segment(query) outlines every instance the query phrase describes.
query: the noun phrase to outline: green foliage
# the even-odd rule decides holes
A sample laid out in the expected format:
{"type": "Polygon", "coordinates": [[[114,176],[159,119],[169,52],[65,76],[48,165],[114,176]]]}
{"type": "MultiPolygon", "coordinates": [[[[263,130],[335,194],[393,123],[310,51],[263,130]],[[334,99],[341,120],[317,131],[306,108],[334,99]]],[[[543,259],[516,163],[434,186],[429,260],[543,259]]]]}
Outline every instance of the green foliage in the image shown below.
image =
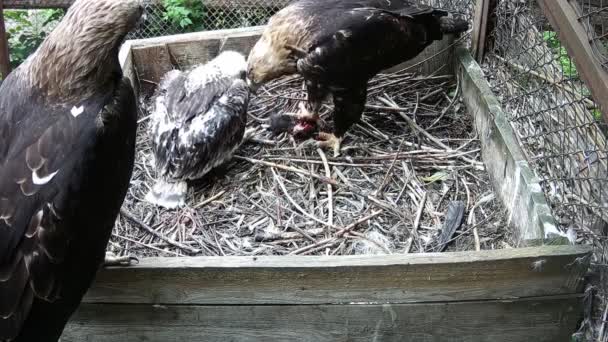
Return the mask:
{"type": "Polygon", "coordinates": [[[164,5],[165,11],[163,17],[164,20],[184,30],[190,31],[194,31],[203,29],[203,22],[205,11],[201,0],[164,0],[164,5]]]}
{"type": "Polygon", "coordinates": [[[561,44],[558,37],[557,33],[553,31],[543,31],[543,38],[547,43],[547,44],[553,51],[555,53],[564,73],[564,75],[570,78],[578,78],[578,72],[573,61],[569,56],[565,48],[561,44]]]}
{"type": "Polygon", "coordinates": [[[9,44],[11,67],[15,68],[25,60],[30,54],[34,52],[47,35],[51,32],[63,15],[63,10],[47,10],[32,11],[18,10],[8,10],[4,12],[5,20],[7,24],[7,32],[9,44]]]}
{"type": "Polygon", "coordinates": [[[595,119],[599,121],[602,120],[602,113],[598,108],[594,108],[591,112],[594,118],[595,119]]]}

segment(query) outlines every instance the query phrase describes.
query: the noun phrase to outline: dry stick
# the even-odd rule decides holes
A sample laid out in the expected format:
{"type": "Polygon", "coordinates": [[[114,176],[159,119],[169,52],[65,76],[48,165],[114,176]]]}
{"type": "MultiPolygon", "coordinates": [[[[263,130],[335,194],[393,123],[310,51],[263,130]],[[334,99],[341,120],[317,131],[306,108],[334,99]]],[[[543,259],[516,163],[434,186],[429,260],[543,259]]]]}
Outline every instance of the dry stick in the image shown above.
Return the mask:
{"type": "Polygon", "coordinates": [[[314,244],[300,248],[289,253],[291,255],[300,254],[314,248],[321,246],[325,247],[324,245],[334,242],[337,238],[341,238],[345,233],[349,232],[355,228],[360,224],[365,222],[381,214],[383,211],[376,211],[371,214],[352,223],[337,232],[335,237],[328,238],[320,241],[314,244]]]}
{"type": "Polygon", "coordinates": [[[419,235],[418,234],[417,230],[420,224],[421,219],[423,212],[427,199],[427,192],[424,192],[417,211],[412,232],[413,236],[417,237],[419,235]]]}
{"type": "Polygon", "coordinates": [[[317,242],[317,240],[308,234],[307,233],[307,232],[294,225],[287,226],[300,234],[304,237],[308,239],[313,242],[317,242]]]}
{"type": "Polygon", "coordinates": [[[278,164],[261,160],[255,159],[239,156],[234,156],[234,159],[246,161],[250,163],[255,164],[267,166],[273,168],[279,169],[296,173],[312,177],[320,180],[326,183],[334,185],[338,185],[336,181],[330,178],[325,177],[312,172],[288,166],[278,164]]]}
{"type": "MultiPolygon", "coordinates": [[[[405,218],[399,210],[398,208],[371,195],[365,194],[359,189],[351,185],[337,183],[335,180],[307,171],[296,168],[260,160],[239,156],[233,157],[238,160],[243,160],[255,164],[263,165],[279,169],[313,177],[322,181],[322,182],[345,188],[359,195],[364,197],[382,209],[389,211],[397,216],[405,223],[405,218]]],[[[327,223],[315,218],[315,220],[327,226],[327,223]]],[[[310,215],[307,212],[306,215],[310,215]]]]}
{"type": "Polygon", "coordinates": [[[270,168],[273,175],[279,186],[290,203],[303,215],[317,222],[332,228],[338,229],[335,225],[330,225],[322,220],[319,219],[315,216],[309,213],[300,206],[289,194],[283,182],[278,175],[274,168],[270,168]]]}
{"type": "MultiPolygon", "coordinates": [[[[327,184],[328,211],[328,223],[329,225],[333,225],[333,189],[331,184],[327,184]]],[[[322,159],[325,170],[325,174],[327,178],[331,179],[331,172],[330,168],[328,164],[327,158],[325,154],[321,149],[317,149],[317,151],[322,159]]]]}
{"type": "Polygon", "coordinates": [[[456,73],[457,78],[456,85],[456,90],[454,95],[447,107],[445,107],[442,111],[440,116],[434,120],[428,128],[428,129],[432,129],[439,121],[441,121],[448,111],[451,109],[455,102],[458,97],[459,99],[460,87],[460,78],[459,73],[456,73]]]}
{"type": "MultiPolygon", "coordinates": [[[[410,118],[399,110],[398,114],[414,129],[418,131],[424,135],[430,140],[434,142],[434,143],[448,151],[452,151],[452,148],[446,145],[441,141],[435,137],[418,125],[410,118]]],[[[378,97],[380,101],[384,103],[389,106],[398,107],[398,105],[391,100],[383,97],[378,97]]]]}
{"type": "Polygon", "coordinates": [[[288,255],[295,255],[303,253],[317,247],[322,246],[321,250],[327,246],[324,245],[328,244],[333,243],[337,240],[336,239],[332,237],[333,238],[327,238],[316,243],[291,251],[288,255]]]}
{"type": "MultiPolygon", "coordinates": [[[[265,241],[290,240],[299,239],[303,236],[307,238],[316,243],[318,241],[314,237],[322,234],[326,230],[323,228],[315,228],[307,230],[302,230],[301,228],[295,227],[296,232],[285,232],[273,234],[274,233],[264,233],[263,235],[259,235],[259,238],[265,241]]],[[[294,226],[289,224],[288,228],[292,229],[294,226]]]]}
{"type": "MultiPolygon", "coordinates": [[[[419,131],[425,136],[439,146],[445,149],[449,152],[455,152],[452,148],[445,144],[440,140],[435,137],[418,125],[403,112],[398,112],[403,119],[414,129],[419,131]]],[[[484,165],[481,162],[462,156],[460,158],[467,162],[468,162],[474,165],[484,165]]],[[[380,101],[390,106],[396,107],[397,105],[392,101],[382,97],[379,97],[380,101]]]]}
{"type": "Polygon", "coordinates": [[[205,206],[210,203],[216,200],[225,194],[226,192],[224,189],[217,194],[211,197],[204,201],[193,207],[194,209],[198,209],[205,206]]]}
{"type": "MultiPolygon", "coordinates": [[[[470,210],[469,215],[467,221],[467,223],[470,227],[473,223],[474,219],[474,210],[481,205],[491,201],[496,197],[493,193],[483,197],[476,203],[473,206],[470,210]]],[[[480,243],[480,239],[478,234],[477,225],[473,226],[473,233],[475,241],[475,245],[476,251],[480,251],[481,250],[480,243]]],[[[468,189],[467,187],[467,191],[468,193],[468,189]]]]}
{"type": "Polygon", "coordinates": [[[115,233],[112,233],[112,236],[116,237],[135,244],[143,246],[143,247],[158,251],[159,252],[168,254],[172,254],[175,256],[183,256],[182,254],[171,251],[167,251],[148,244],[143,243],[127,237],[119,235],[115,233]]]}
{"type": "Polygon", "coordinates": [[[303,254],[309,254],[317,252],[331,247],[341,242],[338,240],[334,240],[329,242],[328,243],[312,249],[310,249],[302,253],[303,254]]]}
{"type": "MultiPolygon", "coordinates": [[[[378,189],[375,193],[376,196],[380,195],[383,191],[388,182],[389,178],[392,174],[393,169],[400,154],[401,154],[403,145],[407,137],[403,137],[398,148],[398,150],[386,174],[378,189]]],[[[413,113],[413,115],[415,118],[419,107],[419,101],[417,96],[417,99],[415,107],[413,113]]]]}
{"type": "Polygon", "coordinates": [[[135,223],[149,233],[173,246],[189,252],[189,253],[196,254],[200,253],[201,251],[200,249],[196,249],[173,240],[161,234],[156,231],[122,207],[120,211],[121,215],[135,223]]]}
{"type": "Polygon", "coordinates": [[[378,242],[365,236],[365,235],[360,233],[351,231],[348,234],[363,240],[365,240],[375,245],[386,252],[388,254],[392,254],[392,252],[384,246],[382,245],[378,242]]]}
{"type": "Polygon", "coordinates": [[[349,232],[353,229],[358,225],[362,223],[366,222],[377,216],[381,214],[383,212],[380,210],[378,210],[369,215],[358,220],[350,224],[344,228],[338,231],[336,235],[338,237],[342,237],[345,233],[349,232]]]}
{"type": "Polygon", "coordinates": [[[404,250],[404,254],[406,254],[410,253],[411,248],[413,243],[413,237],[409,237],[406,243],[406,246],[404,250]]]}
{"type": "Polygon", "coordinates": [[[608,304],[607,304],[604,310],[604,312],[602,318],[602,322],[601,326],[599,330],[598,337],[598,342],[600,342],[604,341],[605,326],[608,318],[608,304]]]}

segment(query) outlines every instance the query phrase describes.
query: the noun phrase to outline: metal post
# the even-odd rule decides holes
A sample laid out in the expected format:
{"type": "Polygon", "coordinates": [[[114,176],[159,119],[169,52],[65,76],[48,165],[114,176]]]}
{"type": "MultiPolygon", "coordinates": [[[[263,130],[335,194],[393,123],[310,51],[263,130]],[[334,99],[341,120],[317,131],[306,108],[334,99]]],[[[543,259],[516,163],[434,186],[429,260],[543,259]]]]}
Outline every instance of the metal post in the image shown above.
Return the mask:
{"type": "Polygon", "coordinates": [[[0,0],[0,73],[3,80],[7,76],[10,71],[10,63],[8,45],[8,39],[6,33],[4,18],[3,9],[3,0],[0,0]]]}

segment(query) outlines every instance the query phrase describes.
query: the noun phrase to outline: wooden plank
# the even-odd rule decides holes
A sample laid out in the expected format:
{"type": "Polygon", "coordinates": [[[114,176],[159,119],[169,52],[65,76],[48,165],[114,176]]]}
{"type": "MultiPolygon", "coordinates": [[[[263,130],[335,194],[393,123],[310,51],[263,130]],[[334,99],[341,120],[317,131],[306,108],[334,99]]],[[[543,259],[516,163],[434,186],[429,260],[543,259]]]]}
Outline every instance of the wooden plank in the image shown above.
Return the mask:
{"type": "Polygon", "coordinates": [[[556,239],[557,244],[566,239],[561,238],[538,179],[532,170],[526,159],[508,119],[485,77],[481,68],[466,49],[461,47],[456,49],[456,57],[457,69],[459,74],[464,102],[473,119],[483,147],[482,152],[482,157],[496,193],[509,214],[509,222],[515,233],[515,239],[518,243],[518,247],[532,244],[547,239],[556,239]]]}
{"type": "Polygon", "coordinates": [[[220,304],[335,304],[355,302],[382,302],[401,303],[487,299],[501,299],[576,293],[582,290],[582,278],[588,268],[590,248],[585,246],[545,246],[543,247],[474,252],[432,253],[425,254],[323,257],[305,256],[155,258],[142,260],[140,265],[124,268],[113,268],[102,270],[93,286],[83,301],[89,303],[203,304],[207,305],[220,304]]]}
{"type": "MultiPolygon", "coordinates": [[[[133,53],[129,42],[126,42],[121,48],[119,54],[119,61],[121,68],[123,72],[123,76],[129,79],[136,95],[140,93],[139,86],[139,82],[136,71],[133,65],[133,53]]],[[[142,114],[140,110],[138,114],[142,114]]]]}
{"type": "MultiPolygon", "coordinates": [[[[205,63],[221,52],[227,50],[234,50],[247,55],[259,39],[264,27],[259,25],[258,27],[235,29],[211,31],[135,40],[129,41],[129,45],[133,51],[134,61],[140,79],[144,79],[148,86],[158,82],[164,73],[176,67],[187,69],[200,63],[205,63]]],[[[385,72],[392,72],[408,68],[412,72],[416,72],[424,74],[453,74],[452,63],[445,63],[451,61],[453,57],[453,50],[451,46],[454,40],[454,35],[448,35],[441,41],[435,42],[416,58],[384,71],[385,72]]],[[[143,90],[149,91],[146,85],[142,85],[143,90]]]]}
{"type": "Polygon", "coordinates": [[[556,297],[505,301],[411,304],[357,305],[212,306],[173,306],[86,304],[81,306],[61,337],[63,342],[157,341],[161,342],[195,341],[261,341],[265,342],[282,341],[396,341],[434,341],[543,342],[568,341],[582,315],[582,298],[578,296],[560,296],[556,297]]]}
{"type": "Polygon", "coordinates": [[[608,74],[595,56],[585,29],[578,20],[578,16],[573,6],[566,0],[537,0],[547,18],[558,34],[569,55],[573,57],[574,62],[581,77],[589,88],[593,96],[594,100],[598,103],[603,114],[604,121],[608,124],[608,74]]]}
{"type": "Polygon", "coordinates": [[[10,70],[10,60],[8,44],[8,39],[5,26],[3,10],[3,4],[2,0],[0,0],[0,75],[2,80],[9,74],[10,70]]]}
{"type": "Polygon", "coordinates": [[[473,22],[473,29],[471,41],[471,51],[473,55],[478,62],[482,61],[485,55],[485,52],[488,46],[490,33],[494,30],[495,24],[495,13],[497,4],[497,0],[478,0],[476,3],[473,22]]]}
{"type": "Polygon", "coordinates": [[[473,23],[473,28],[471,42],[471,52],[475,59],[479,62],[483,59],[486,37],[487,18],[489,14],[489,6],[490,0],[477,0],[475,7],[473,23]]]}
{"type": "Polygon", "coordinates": [[[264,27],[258,27],[201,32],[127,41],[122,49],[124,54],[125,47],[132,49],[134,66],[137,71],[138,77],[142,82],[141,91],[148,92],[153,89],[163,75],[174,68],[187,69],[200,63],[204,63],[215,57],[221,52],[227,50],[234,50],[247,55],[259,38],[264,27]]]}

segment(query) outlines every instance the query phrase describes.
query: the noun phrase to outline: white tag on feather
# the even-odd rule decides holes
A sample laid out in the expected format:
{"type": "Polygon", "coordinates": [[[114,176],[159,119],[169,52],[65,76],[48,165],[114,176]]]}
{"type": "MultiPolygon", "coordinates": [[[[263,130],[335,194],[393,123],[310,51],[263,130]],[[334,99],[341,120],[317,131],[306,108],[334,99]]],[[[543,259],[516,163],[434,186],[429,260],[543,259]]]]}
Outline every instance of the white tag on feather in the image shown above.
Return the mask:
{"type": "Polygon", "coordinates": [[[75,117],[77,117],[84,112],[84,106],[76,107],[75,105],[71,110],[71,114],[75,117]]]}

